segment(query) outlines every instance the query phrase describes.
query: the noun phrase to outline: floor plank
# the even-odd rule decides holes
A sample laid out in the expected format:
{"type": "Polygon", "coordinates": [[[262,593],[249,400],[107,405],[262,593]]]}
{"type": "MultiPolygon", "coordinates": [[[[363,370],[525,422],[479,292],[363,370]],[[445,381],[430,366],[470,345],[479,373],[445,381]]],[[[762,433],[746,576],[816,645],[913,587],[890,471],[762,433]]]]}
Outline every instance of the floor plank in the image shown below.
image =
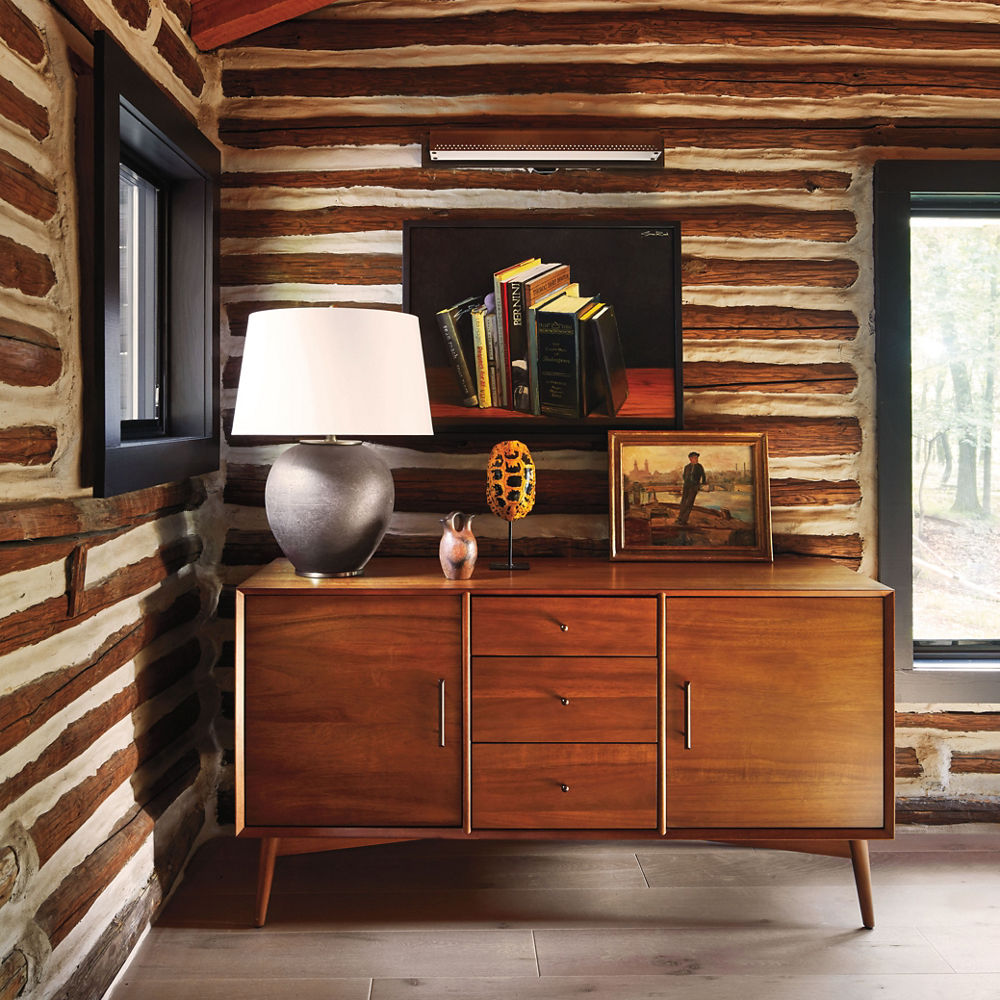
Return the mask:
{"type": "Polygon", "coordinates": [[[279,859],[268,922],[264,929],[251,928],[257,844],[223,838],[204,844],[109,1000],[314,1000],[568,1000],[578,998],[625,1000],[872,1000],[998,999],[1000,989],[1000,829],[921,832],[910,827],[894,842],[871,845],[877,928],[862,931],[850,865],[845,859],[696,843],[621,842],[425,841],[279,859]]]}

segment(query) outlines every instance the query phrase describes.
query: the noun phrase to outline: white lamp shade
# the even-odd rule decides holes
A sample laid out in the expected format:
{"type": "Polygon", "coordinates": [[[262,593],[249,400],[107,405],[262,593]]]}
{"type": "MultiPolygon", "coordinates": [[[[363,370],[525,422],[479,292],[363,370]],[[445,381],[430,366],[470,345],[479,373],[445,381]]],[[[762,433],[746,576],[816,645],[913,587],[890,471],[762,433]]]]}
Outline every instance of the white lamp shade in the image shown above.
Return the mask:
{"type": "Polygon", "coordinates": [[[232,432],[237,435],[304,436],[350,435],[355,436],[428,435],[433,433],[417,317],[405,313],[362,308],[308,307],[259,311],[249,316],[232,432]]]}

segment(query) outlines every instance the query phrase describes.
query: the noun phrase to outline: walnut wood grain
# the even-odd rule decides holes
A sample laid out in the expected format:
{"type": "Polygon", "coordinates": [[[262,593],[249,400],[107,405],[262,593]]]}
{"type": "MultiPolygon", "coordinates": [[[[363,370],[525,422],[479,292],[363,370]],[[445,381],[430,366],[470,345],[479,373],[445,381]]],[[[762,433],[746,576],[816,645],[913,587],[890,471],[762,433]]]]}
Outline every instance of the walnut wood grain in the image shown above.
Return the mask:
{"type": "MultiPolygon", "coordinates": [[[[0,77],[0,116],[28,131],[34,139],[41,140],[48,136],[50,129],[50,123],[47,109],[29,98],[11,82],[4,77],[0,77]]],[[[8,251],[0,244],[0,259],[8,251]]]]}
{"type": "Polygon", "coordinates": [[[669,827],[879,827],[883,825],[883,759],[887,751],[883,720],[883,605],[878,601],[816,598],[678,599],[667,599],[667,786],[669,827]]]}
{"type": "Polygon", "coordinates": [[[458,595],[416,595],[370,600],[344,595],[319,599],[290,593],[286,596],[247,596],[244,635],[238,638],[243,673],[242,726],[236,737],[242,748],[243,774],[239,786],[246,825],[333,826],[386,825],[458,826],[461,822],[462,709],[461,626],[458,595]],[[439,681],[445,680],[445,747],[439,745],[439,681]]]}
{"type": "Polygon", "coordinates": [[[472,758],[472,822],[475,829],[655,829],[657,822],[657,756],[654,744],[486,744],[474,744],[472,758]]]}
{"type": "Polygon", "coordinates": [[[686,341],[730,339],[746,340],[767,339],[831,340],[853,340],[857,335],[859,327],[857,317],[850,311],[761,306],[711,306],[686,303],[683,307],[683,328],[686,341]]]}
{"type": "Polygon", "coordinates": [[[398,284],[401,278],[401,260],[398,256],[378,254],[279,253],[275,254],[247,254],[222,256],[220,267],[220,284],[224,286],[286,283],[367,285],[376,284],[398,284]]]}
{"type": "Polygon", "coordinates": [[[472,665],[472,741],[480,743],[657,743],[657,660],[653,657],[501,657],[475,656],[472,665]]]}
{"type": "Polygon", "coordinates": [[[656,657],[656,601],[651,598],[622,598],[612,601],[601,598],[565,597],[547,596],[543,598],[472,596],[472,636],[471,647],[473,656],[582,656],[591,655],[656,657]]]}

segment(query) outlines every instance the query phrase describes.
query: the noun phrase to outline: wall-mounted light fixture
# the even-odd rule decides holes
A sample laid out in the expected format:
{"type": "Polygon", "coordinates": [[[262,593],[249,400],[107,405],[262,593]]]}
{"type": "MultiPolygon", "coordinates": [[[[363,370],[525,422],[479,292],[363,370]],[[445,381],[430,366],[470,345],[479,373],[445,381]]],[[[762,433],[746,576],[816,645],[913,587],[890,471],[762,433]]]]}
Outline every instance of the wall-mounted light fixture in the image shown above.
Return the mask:
{"type": "Polygon", "coordinates": [[[663,165],[663,141],[657,130],[510,129],[468,128],[435,130],[430,133],[427,149],[428,165],[503,167],[572,167],[656,169],[663,165]]]}

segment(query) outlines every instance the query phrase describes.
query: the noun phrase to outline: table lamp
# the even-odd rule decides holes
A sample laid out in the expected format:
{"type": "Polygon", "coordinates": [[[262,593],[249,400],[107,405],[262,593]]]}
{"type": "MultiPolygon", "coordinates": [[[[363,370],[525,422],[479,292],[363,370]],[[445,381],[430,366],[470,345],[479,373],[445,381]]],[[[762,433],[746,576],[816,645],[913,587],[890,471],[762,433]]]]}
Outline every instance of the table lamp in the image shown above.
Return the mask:
{"type": "Polygon", "coordinates": [[[394,311],[361,308],[307,307],[256,311],[249,316],[232,431],[234,435],[275,436],[320,436],[320,440],[303,440],[283,452],[271,467],[265,487],[265,506],[269,524],[278,544],[300,577],[359,576],[388,529],[394,505],[394,485],[389,466],[375,450],[356,440],[341,440],[336,436],[428,435],[433,433],[417,317],[394,311]]]}

